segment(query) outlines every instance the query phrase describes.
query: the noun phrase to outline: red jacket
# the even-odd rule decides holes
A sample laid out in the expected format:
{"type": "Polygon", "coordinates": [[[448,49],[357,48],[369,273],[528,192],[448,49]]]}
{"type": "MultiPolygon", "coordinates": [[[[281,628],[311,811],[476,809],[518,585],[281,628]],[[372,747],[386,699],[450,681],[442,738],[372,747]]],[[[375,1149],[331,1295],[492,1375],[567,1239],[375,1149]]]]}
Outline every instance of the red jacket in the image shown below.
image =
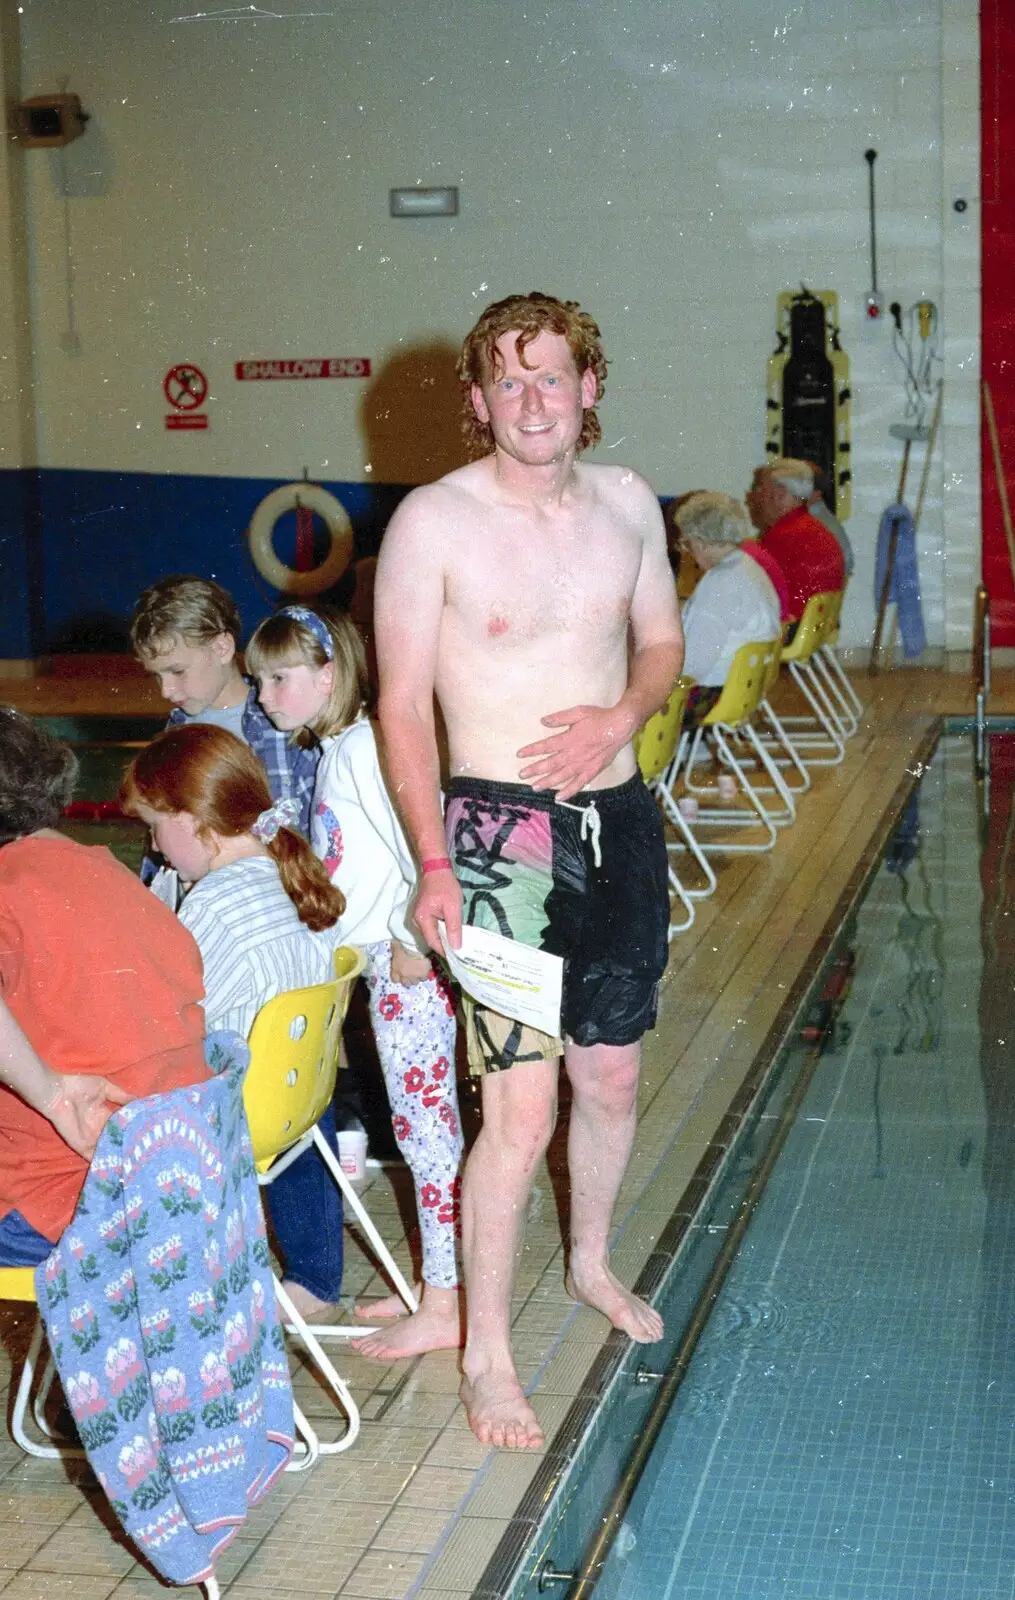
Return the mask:
{"type": "Polygon", "coordinates": [[[807,600],[815,593],[841,590],[846,579],[843,552],[833,534],[802,505],[783,515],[759,537],[759,545],[776,559],[785,577],[789,592],[790,616],[795,619],[800,618],[807,600]]]}

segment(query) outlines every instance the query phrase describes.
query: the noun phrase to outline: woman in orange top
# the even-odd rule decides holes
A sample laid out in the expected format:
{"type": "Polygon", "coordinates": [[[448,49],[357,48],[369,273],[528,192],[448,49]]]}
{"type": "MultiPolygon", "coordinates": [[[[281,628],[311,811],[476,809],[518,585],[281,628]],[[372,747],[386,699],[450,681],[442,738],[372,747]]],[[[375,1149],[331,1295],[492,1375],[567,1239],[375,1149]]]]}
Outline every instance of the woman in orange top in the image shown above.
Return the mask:
{"type": "Polygon", "coordinates": [[[128,1100],[201,1081],[209,1075],[203,1056],[202,967],[192,935],[103,847],[83,847],[55,830],[78,774],[75,754],[29,718],[8,707],[0,707],[0,1265],[32,1265],[44,1259],[71,1219],[99,1133],[112,1109],[128,1100]]]}

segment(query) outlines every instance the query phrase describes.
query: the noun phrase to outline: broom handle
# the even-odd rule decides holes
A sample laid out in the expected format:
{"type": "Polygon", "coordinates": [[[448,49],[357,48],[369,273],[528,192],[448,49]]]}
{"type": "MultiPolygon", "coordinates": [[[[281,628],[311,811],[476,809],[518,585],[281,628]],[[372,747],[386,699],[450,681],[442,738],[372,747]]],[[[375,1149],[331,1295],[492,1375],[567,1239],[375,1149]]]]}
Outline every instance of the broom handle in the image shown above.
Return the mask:
{"type": "Polygon", "coordinates": [[[904,449],[900,471],[900,475],[896,499],[896,504],[903,501],[912,441],[908,437],[904,443],[904,449]]]}
{"type": "Polygon", "coordinates": [[[930,466],[941,416],[943,397],[943,380],[938,383],[938,392],[927,444],[916,505],[913,516],[914,532],[918,528],[923,507],[930,466]]]}

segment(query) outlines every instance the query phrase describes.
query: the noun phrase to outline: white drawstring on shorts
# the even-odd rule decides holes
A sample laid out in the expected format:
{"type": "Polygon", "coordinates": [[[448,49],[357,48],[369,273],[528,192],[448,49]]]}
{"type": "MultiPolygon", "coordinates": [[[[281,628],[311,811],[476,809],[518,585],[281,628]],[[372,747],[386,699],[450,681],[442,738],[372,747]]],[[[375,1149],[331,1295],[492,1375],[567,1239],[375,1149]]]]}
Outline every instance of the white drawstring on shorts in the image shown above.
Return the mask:
{"type": "Polygon", "coordinates": [[[602,861],[600,845],[601,818],[594,800],[583,806],[557,799],[557,804],[580,813],[582,819],[580,837],[583,844],[589,838],[592,847],[594,863],[597,868],[602,867],[602,861]]]}

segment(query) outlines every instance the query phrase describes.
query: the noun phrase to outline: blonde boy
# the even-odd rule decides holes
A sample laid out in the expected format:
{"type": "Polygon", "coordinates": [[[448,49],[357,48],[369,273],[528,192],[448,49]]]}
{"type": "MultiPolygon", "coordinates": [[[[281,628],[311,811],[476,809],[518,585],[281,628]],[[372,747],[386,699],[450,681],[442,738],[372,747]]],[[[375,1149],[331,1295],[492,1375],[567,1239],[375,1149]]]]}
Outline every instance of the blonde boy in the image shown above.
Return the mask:
{"type": "Polygon", "coordinates": [[[265,766],[273,799],[293,797],[300,806],[299,829],[306,837],[309,832],[310,807],[320,750],[296,746],[270,722],[258,703],[256,689],[243,674],[237,654],[243,626],[233,597],[214,581],[186,575],[165,578],[147,588],[137,600],[131,620],[131,640],[137,660],[157,679],[162,696],[173,705],[167,724],[172,727],[188,722],[208,722],[228,729],[246,742],[265,766]]]}

